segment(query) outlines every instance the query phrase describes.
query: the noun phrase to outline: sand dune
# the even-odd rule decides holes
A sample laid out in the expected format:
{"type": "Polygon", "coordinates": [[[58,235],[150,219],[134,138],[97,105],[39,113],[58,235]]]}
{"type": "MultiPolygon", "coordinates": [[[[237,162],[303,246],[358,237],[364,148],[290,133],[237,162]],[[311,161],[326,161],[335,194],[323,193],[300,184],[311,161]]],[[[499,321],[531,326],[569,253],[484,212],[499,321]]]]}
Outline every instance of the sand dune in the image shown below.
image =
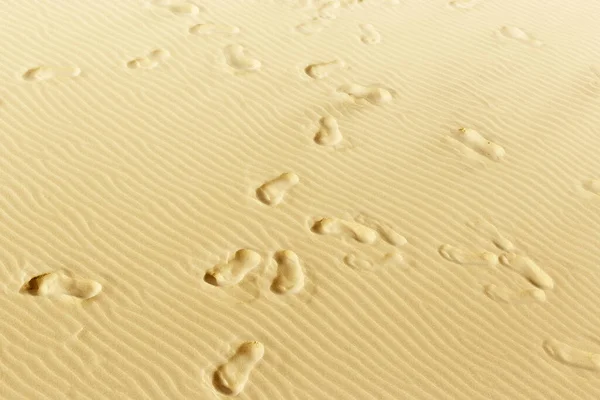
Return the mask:
{"type": "Polygon", "coordinates": [[[0,67],[1,230],[0,285],[0,399],[395,399],[599,399],[600,333],[598,328],[600,223],[600,43],[597,1],[387,0],[293,0],[193,1],[173,0],[38,2],[26,0],[0,3],[3,58],[0,67]]]}

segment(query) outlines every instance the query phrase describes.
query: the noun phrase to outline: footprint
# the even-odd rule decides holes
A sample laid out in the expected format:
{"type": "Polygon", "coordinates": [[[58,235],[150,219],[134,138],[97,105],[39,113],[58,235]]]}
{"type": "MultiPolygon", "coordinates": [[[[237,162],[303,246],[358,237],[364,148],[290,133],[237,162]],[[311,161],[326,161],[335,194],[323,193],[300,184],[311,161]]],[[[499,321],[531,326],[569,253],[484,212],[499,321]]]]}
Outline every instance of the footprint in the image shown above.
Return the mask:
{"type": "Polygon", "coordinates": [[[340,60],[333,60],[333,61],[310,64],[304,70],[307,75],[314,79],[322,79],[328,76],[333,72],[341,68],[345,67],[345,63],[340,60]]]}
{"type": "Polygon", "coordinates": [[[364,43],[368,45],[380,43],[381,39],[381,35],[379,33],[374,27],[373,25],[369,24],[361,24],[360,27],[362,31],[361,40],[364,43]]]}
{"type": "Polygon", "coordinates": [[[247,249],[240,249],[235,253],[234,257],[225,264],[217,264],[205,273],[204,280],[211,285],[224,287],[234,285],[238,283],[252,270],[257,267],[261,260],[261,256],[255,251],[247,249]]]}
{"type": "Polygon", "coordinates": [[[131,69],[151,69],[156,67],[161,63],[165,61],[170,57],[170,53],[166,50],[160,49],[156,49],[151,52],[146,56],[133,59],[127,63],[127,67],[131,69]]]}
{"type": "Polygon", "coordinates": [[[343,220],[336,218],[322,218],[314,223],[311,229],[315,233],[323,235],[340,236],[350,237],[361,243],[372,244],[377,240],[377,235],[376,231],[359,223],[343,220]]]}
{"type": "Polygon", "coordinates": [[[531,259],[529,257],[518,255],[514,253],[505,253],[499,257],[500,263],[505,266],[520,274],[540,289],[553,289],[554,285],[554,280],[531,259]]]}
{"type": "Polygon", "coordinates": [[[383,265],[388,265],[399,266],[405,264],[405,260],[401,253],[399,252],[393,252],[385,254],[382,260],[383,265]]]}
{"type": "Polygon", "coordinates": [[[372,262],[365,258],[359,257],[352,253],[345,256],[343,260],[346,265],[353,269],[361,271],[370,271],[374,270],[374,266],[372,262]]]}
{"type": "Polygon", "coordinates": [[[527,289],[517,293],[514,293],[508,289],[499,287],[494,284],[485,285],[484,291],[487,296],[496,301],[501,302],[514,304],[534,302],[545,302],[547,297],[545,291],[537,288],[527,289]]]}
{"type": "Polygon", "coordinates": [[[335,10],[339,8],[340,6],[339,0],[331,0],[326,3],[320,7],[319,6],[318,13],[319,17],[326,19],[330,19],[329,20],[337,18],[337,16],[335,12],[335,10]]]}
{"type": "Polygon", "coordinates": [[[453,0],[448,3],[450,7],[458,9],[471,9],[475,7],[480,1],[481,0],[453,0]]]}
{"type": "Polygon", "coordinates": [[[307,9],[314,8],[313,0],[298,0],[296,5],[294,5],[298,8],[303,9],[307,9]]]}
{"type": "Polygon", "coordinates": [[[215,388],[224,394],[228,395],[235,396],[242,392],[248,381],[251,372],[259,361],[263,358],[265,349],[262,343],[255,341],[247,342],[240,345],[235,354],[229,358],[227,362],[219,366],[214,374],[213,381],[215,388]]]}
{"type": "Polygon", "coordinates": [[[362,3],[366,0],[341,0],[340,3],[341,7],[346,8],[351,10],[355,8],[358,4],[362,3]]]}
{"type": "Polygon", "coordinates": [[[441,256],[447,260],[462,265],[478,265],[489,266],[491,267],[497,265],[498,261],[498,257],[493,253],[487,251],[475,252],[459,248],[448,244],[443,244],[438,250],[441,256]]]}
{"type": "Polygon", "coordinates": [[[346,94],[355,100],[366,100],[371,103],[376,105],[380,105],[388,102],[392,100],[392,94],[387,89],[377,86],[364,86],[357,84],[346,84],[339,87],[338,91],[346,94]]]}
{"type": "Polygon", "coordinates": [[[365,258],[360,257],[353,253],[346,255],[343,260],[345,264],[354,269],[360,271],[371,271],[375,270],[377,265],[386,266],[400,266],[405,264],[404,257],[398,252],[386,253],[379,262],[375,263],[365,258]]]}
{"type": "Polygon", "coordinates": [[[528,34],[521,29],[517,27],[513,26],[502,26],[499,31],[501,35],[508,38],[517,40],[538,47],[543,45],[543,42],[540,41],[533,38],[528,34]]]}
{"type": "Polygon", "coordinates": [[[21,291],[37,296],[52,297],[70,296],[82,299],[88,299],[98,295],[102,289],[102,285],[96,281],[85,279],[79,279],[64,271],[59,270],[39,275],[32,278],[21,287],[21,291]]]}
{"type": "Polygon", "coordinates": [[[467,223],[467,227],[468,226],[480,233],[490,236],[493,244],[500,249],[506,251],[514,251],[515,249],[514,245],[507,239],[503,237],[495,226],[489,222],[481,218],[477,218],[475,221],[467,223]]]}
{"type": "Polygon", "coordinates": [[[243,47],[238,44],[234,44],[227,46],[224,50],[225,57],[228,65],[236,70],[241,71],[258,71],[261,67],[261,62],[254,58],[245,55],[245,51],[243,47]]]}
{"type": "Polygon", "coordinates": [[[402,247],[408,243],[407,239],[402,235],[396,232],[393,228],[386,224],[381,223],[363,214],[356,217],[357,222],[369,227],[374,228],[384,241],[391,245],[398,247],[402,247]]]}
{"type": "Polygon", "coordinates": [[[600,195],[600,180],[590,179],[586,181],[583,184],[584,189],[594,194],[599,195],[600,195]]]}
{"type": "Polygon", "coordinates": [[[318,18],[314,18],[306,22],[300,24],[296,26],[296,30],[301,33],[306,35],[310,35],[321,32],[326,26],[327,28],[328,23],[318,18]]]}
{"type": "Polygon", "coordinates": [[[497,144],[485,138],[477,131],[473,129],[464,128],[460,128],[454,137],[460,142],[472,150],[480,154],[485,156],[494,161],[499,161],[503,159],[505,155],[505,150],[497,144]]]}
{"type": "Polygon", "coordinates": [[[585,351],[577,349],[567,344],[552,338],[549,338],[543,342],[543,348],[552,358],[564,364],[575,367],[596,371],[600,371],[600,354],[585,351]]]}
{"type": "Polygon", "coordinates": [[[202,24],[197,24],[189,28],[189,33],[191,34],[200,36],[218,34],[231,34],[229,35],[237,34],[241,31],[239,28],[235,26],[218,24],[210,23],[200,23],[202,24]]]}
{"type": "Polygon", "coordinates": [[[384,241],[394,246],[399,247],[403,246],[407,243],[407,239],[402,235],[401,235],[389,227],[383,226],[378,227],[378,232],[384,241]]]}
{"type": "Polygon", "coordinates": [[[169,10],[175,14],[185,16],[193,16],[199,14],[200,10],[200,9],[197,5],[190,3],[185,2],[187,3],[182,3],[170,5],[168,6],[169,10]]]}
{"type": "Polygon", "coordinates": [[[80,68],[76,67],[47,66],[46,66],[37,66],[39,67],[32,68],[26,71],[22,76],[24,80],[29,81],[41,81],[48,80],[56,78],[69,77],[75,77],[80,76],[81,72],[80,68]]]}
{"type": "Polygon", "coordinates": [[[280,203],[289,189],[299,183],[299,179],[298,175],[292,172],[287,172],[261,185],[256,191],[257,198],[266,205],[276,205],[280,203]]]}
{"type": "Polygon", "coordinates": [[[336,119],[331,116],[321,117],[320,122],[320,127],[315,135],[314,140],[317,144],[325,146],[334,146],[340,143],[343,138],[341,133],[336,119]]]}
{"type": "Polygon", "coordinates": [[[298,256],[293,252],[289,250],[282,250],[275,253],[274,258],[278,265],[277,274],[271,286],[272,291],[279,294],[295,294],[302,290],[304,286],[304,274],[298,256]]]}

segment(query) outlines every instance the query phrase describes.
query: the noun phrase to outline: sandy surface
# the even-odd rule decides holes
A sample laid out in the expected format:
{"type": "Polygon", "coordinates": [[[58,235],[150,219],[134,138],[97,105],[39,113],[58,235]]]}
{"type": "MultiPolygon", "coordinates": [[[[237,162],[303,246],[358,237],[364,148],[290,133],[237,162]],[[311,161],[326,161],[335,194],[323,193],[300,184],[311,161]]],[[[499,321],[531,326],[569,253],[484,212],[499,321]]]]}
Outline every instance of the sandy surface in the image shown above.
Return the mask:
{"type": "Polygon", "coordinates": [[[600,155],[600,3],[594,0],[468,1],[373,0],[237,1],[8,1],[0,3],[1,54],[0,73],[0,399],[217,399],[235,395],[242,399],[600,399],[600,155]]]}

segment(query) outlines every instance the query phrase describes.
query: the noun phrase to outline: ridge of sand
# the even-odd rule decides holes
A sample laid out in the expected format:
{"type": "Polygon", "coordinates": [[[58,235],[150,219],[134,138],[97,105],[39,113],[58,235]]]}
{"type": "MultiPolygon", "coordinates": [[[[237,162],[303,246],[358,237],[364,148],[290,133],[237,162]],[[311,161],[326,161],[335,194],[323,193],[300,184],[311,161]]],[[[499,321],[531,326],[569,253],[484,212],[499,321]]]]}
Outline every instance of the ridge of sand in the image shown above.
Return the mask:
{"type": "Polygon", "coordinates": [[[388,0],[100,1],[25,1],[0,3],[0,36],[4,38],[0,76],[1,220],[0,285],[0,398],[8,399],[213,399],[235,394],[241,399],[597,399],[600,350],[598,250],[600,246],[600,46],[597,1],[388,0]],[[40,275],[65,271],[36,290],[40,275]],[[211,284],[203,278],[219,273],[211,284]]]}

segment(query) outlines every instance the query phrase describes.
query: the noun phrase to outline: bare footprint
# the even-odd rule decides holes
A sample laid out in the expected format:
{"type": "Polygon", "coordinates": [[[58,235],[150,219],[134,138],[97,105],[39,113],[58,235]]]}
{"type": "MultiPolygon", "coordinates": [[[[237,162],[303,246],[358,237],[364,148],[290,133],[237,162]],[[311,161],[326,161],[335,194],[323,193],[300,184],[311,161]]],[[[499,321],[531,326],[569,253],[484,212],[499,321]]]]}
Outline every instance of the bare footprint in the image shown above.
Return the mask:
{"type": "Polygon", "coordinates": [[[37,296],[52,297],[70,296],[82,299],[89,299],[99,294],[102,289],[102,284],[92,280],[75,278],[70,274],[64,271],[59,270],[39,275],[32,278],[21,287],[21,291],[37,296]]]}
{"type": "Polygon", "coordinates": [[[262,343],[255,341],[247,342],[240,345],[235,354],[230,357],[227,362],[219,366],[214,374],[213,383],[216,389],[227,395],[235,396],[242,392],[248,381],[251,372],[259,361],[263,358],[265,349],[262,343]]]}
{"type": "Polygon", "coordinates": [[[535,39],[521,29],[517,27],[513,26],[502,26],[499,31],[501,35],[507,38],[516,40],[538,47],[544,44],[540,41],[535,39]]]}
{"type": "Polygon", "coordinates": [[[295,29],[299,32],[305,35],[310,35],[318,33],[328,26],[327,22],[318,18],[314,18],[306,22],[297,25],[295,29]]]}
{"type": "Polygon", "coordinates": [[[485,285],[484,292],[487,296],[496,301],[512,304],[528,303],[533,302],[545,302],[547,298],[545,291],[537,288],[527,289],[520,292],[513,292],[506,288],[498,286],[494,284],[485,285]]]}
{"type": "Polygon", "coordinates": [[[288,190],[289,190],[294,186],[299,183],[299,179],[298,175],[292,172],[287,172],[271,180],[266,182],[256,190],[256,197],[262,202],[267,205],[278,205],[283,199],[288,190]]]}
{"type": "Polygon", "coordinates": [[[43,81],[52,79],[57,78],[75,77],[79,76],[81,72],[80,68],[76,67],[47,66],[37,66],[39,67],[32,68],[26,71],[22,76],[24,80],[29,81],[43,81]]]}
{"type": "Polygon", "coordinates": [[[368,45],[380,43],[381,39],[380,33],[376,30],[372,24],[361,24],[360,27],[362,31],[361,40],[364,43],[368,45]]]}
{"type": "Polygon", "coordinates": [[[217,34],[229,35],[238,34],[241,30],[235,26],[219,24],[209,23],[202,23],[200,24],[196,24],[189,28],[189,33],[194,35],[203,36],[217,34]]]}
{"type": "Polygon", "coordinates": [[[169,10],[175,14],[185,16],[194,16],[200,13],[200,8],[196,5],[192,3],[185,2],[183,3],[173,4],[168,6],[169,10]]]}
{"type": "Polygon", "coordinates": [[[225,264],[217,264],[205,273],[204,280],[211,285],[224,287],[234,285],[238,283],[252,270],[258,266],[262,258],[257,252],[247,249],[240,249],[235,253],[234,257],[225,264]]]}
{"type": "Polygon", "coordinates": [[[340,60],[332,60],[334,61],[316,63],[308,65],[304,70],[306,74],[310,77],[314,79],[321,79],[325,78],[335,71],[345,66],[344,62],[340,60]]]}
{"type": "Polygon", "coordinates": [[[480,233],[486,235],[490,236],[493,244],[500,249],[506,251],[514,251],[515,248],[511,241],[502,236],[498,230],[494,225],[487,221],[481,218],[477,218],[477,219],[471,222],[467,223],[467,227],[468,226],[480,233]]]}
{"type": "Polygon", "coordinates": [[[170,53],[166,50],[161,49],[157,49],[150,52],[147,56],[143,57],[139,57],[132,60],[127,63],[127,67],[131,69],[151,69],[156,67],[161,63],[165,61],[170,57],[170,53]]]}
{"type": "Polygon", "coordinates": [[[315,135],[314,140],[317,144],[325,146],[334,146],[340,143],[343,138],[341,133],[336,119],[331,116],[327,116],[321,118],[319,122],[320,127],[315,135]]]}
{"type": "Polygon", "coordinates": [[[481,0],[453,0],[448,3],[450,7],[458,9],[471,9],[475,7],[480,1],[481,0]]]}
{"type": "Polygon", "coordinates": [[[586,180],[583,184],[584,189],[594,194],[599,195],[600,195],[600,180],[592,179],[586,180]]]}
{"type": "Polygon", "coordinates": [[[405,264],[404,256],[398,252],[391,252],[393,253],[388,253],[383,256],[380,261],[374,262],[363,257],[360,257],[353,253],[346,255],[343,260],[346,265],[355,270],[360,271],[373,271],[379,266],[400,266],[405,264]]]}
{"type": "Polygon", "coordinates": [[[318,14],[320,18],[329,19],[333,19],[337,18],[336,11],[340,6],[340,4],[339,0],[330,0],[318,8],[318,14]]]}
{"type": "Polygon", "coordinates": [[[402,235],[396,232],[392,227],[387,224],[379,222],[363,214],[361,214],[356,217],[356,221],[362,224],[372,228],[376,230],[383,240],[389,244],[398,247],[402,247],[408,243],[407,239],[402,235]]]}
{"type": "Polygon", "coordinates": [[[480,154],[485,156],[494,161],[499,161],[503,159],[505,155],[505,150],[497,144],[485,138],[477,131],[473,129],[464,128],[460,128],[454,137],[460,142],[472,150],[480,154]]]}
{"type": "Polygon", "coordinates": [[[224,50],[225,57],[228,65],[234,69],[240,71],[258,71],[261,67],[261,62],[254,58],[247,56],[244,49],[241,45],[237,44],[228,45],[224,50]]]}
{"type": "Polygon", "coordinates": [[[316,221],[313,225],[311,229],[315,233],[323,235],[340,236],[350,237],[361,243],[372,244],[377,240],[377,235],[376,231],[361,224],[356,222],[343,220],[336,218],[323,218],[316,221]]]}
{"type": "Polygon", "coordinates": [[[345,256],[343,260],[346,265],[355,270],[362,271],[370,271],[374,270],[374,263],[369,260],[365,258],[360,257],[353,253],[352,253],[345,256]]]}
{"type": "Polygon", "coordinates": [[[392,101],[392,95],[390,91],[382,87],[372,85],[370,86],[365,86],[357,84],[346,84],[338,87],[338,92],[345,93],[356,101],[357,100],[366,100],[372,104],[379,105],[392,101]]]}
{"type": "Polygon", "coordinates": [[[293,252],[289,250],[282,250],[275,253],[274,258],[278,265],[277,274],[271,286],[272,291],[279,294],[293,294],[297,293],[303,289],[305,277],[298,256],[293,252]]]}
{"type": "Polygon", "coordinates": [[[531,258],[513,253],[505,253],[499,257],[500,263],[505,266],[518,273],[540,289],[553,289],[554,285],[554,280],[531,259],[531,258]]]}
{"type": "Polygon", "coordinates": [[[600,354],[585,351],[577,349],[567,344],[552,338],[549,338],[543,342],[543,348],[552,358],[566,365],[596,371],[600,371],[600,354]]]}
{"type": "Polygon", "coordinates": [[[447,260],[462,265],[479,265],[491,267],[497,265],[498,261],[496,254],[486,251],[475,252],[453,246],[448,244],[443,244],[438,250],[441,256],[447,260]]]}

